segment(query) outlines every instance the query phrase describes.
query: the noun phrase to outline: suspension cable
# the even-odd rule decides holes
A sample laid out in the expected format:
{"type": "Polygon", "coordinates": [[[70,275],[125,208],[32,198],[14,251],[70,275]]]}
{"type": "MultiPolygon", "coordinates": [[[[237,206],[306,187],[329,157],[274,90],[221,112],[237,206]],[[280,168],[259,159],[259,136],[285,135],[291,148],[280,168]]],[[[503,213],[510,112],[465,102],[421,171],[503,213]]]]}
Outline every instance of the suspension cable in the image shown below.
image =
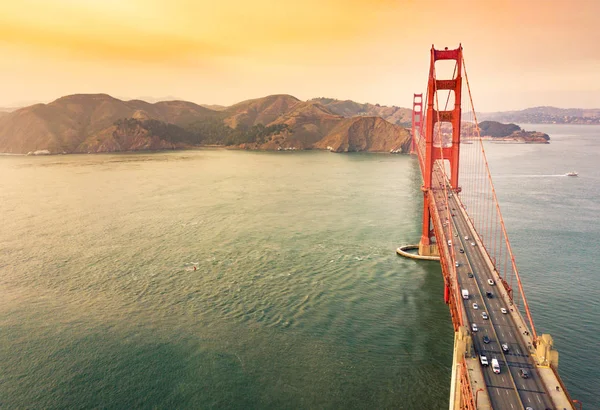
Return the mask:
{"type": "Polygon", "coordinates": [[[525,296],[520,277],[510,243],[503,218],[500,209],[494,185],[491,176],[489,166],[481,138],[479,126],[477,120],[477,116],[475,111],[471,92],[465,63],[463,57],[462,61],[467,88],[471,105],[475,119],[476,129],[477,135],[478,133],[486,173],[491,191],[493,202],[500,220],[500,224],[510,258],[513,271],[516,278],[520,293],[533,335],[534,339],[534,344],[537,340],[537,335],[527,300],[525,296]]]}

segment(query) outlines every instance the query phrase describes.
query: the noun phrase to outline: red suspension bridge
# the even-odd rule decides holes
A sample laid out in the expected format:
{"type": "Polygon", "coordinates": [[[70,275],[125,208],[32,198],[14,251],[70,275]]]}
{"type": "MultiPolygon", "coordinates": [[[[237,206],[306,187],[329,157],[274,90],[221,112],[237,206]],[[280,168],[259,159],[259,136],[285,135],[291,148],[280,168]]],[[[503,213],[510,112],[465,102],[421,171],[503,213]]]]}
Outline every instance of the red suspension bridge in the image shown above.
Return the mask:
{"type": "Polygon", "coordinates": [[[412,153],[417,155],[422,176],[423,208],[422,234],[419,245],[398,248],[398,254],[419,259],[439,259],[444,281],[444,299],[449,306],[455,334],[450,403],[450,409],[572,409],[582,405],[570,397],[557,372],[558,354],[553,348],[551,335],[537,333],[499,206],[479,129],[461,45],[456,49],[437,50],[432,46],[427,92],[423,101],[423,94],[414,94],[412,125],[412,153]],[[450,78],[439,79],[437,70],[441,65],[453,70],[450,78]],[[406,251],[418,247],[418,256],[406,251]]]}

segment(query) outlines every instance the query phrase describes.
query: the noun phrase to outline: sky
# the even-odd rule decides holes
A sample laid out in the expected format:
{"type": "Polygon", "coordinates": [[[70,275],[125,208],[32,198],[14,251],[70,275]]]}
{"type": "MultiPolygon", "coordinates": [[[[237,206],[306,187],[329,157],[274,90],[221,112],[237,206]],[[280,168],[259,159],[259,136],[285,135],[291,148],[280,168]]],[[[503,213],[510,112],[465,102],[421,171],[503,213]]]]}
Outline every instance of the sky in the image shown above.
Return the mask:
{"type": "Polygon", "coordinates": [[[413,93],[426,92],[430,49],[463,46],[465,63],[476,111],[488,112],[548,105],[566,108],[600,108],[600,0],[587,0],[179,0],[1,0],[0,5],[0,107],[22,106],[37,102],[49,102],[64,95],[79,93],[106,93],[121,99],[183,99],[202,104],[230,105],[243,100],[274,94],[290,94],[303,100],[318,97],[327,97],[411,108],[413,93]]]}

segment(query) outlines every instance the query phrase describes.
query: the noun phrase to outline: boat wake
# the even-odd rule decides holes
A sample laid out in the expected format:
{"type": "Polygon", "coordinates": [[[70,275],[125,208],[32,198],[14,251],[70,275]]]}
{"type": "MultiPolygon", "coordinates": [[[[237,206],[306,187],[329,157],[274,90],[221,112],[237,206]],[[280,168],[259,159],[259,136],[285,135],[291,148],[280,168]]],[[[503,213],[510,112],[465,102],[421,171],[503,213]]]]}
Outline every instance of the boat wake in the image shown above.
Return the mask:
{"type": "Polygon", "coordinates": [[[495,179],[500,178],[542,178],[561,177],[565,177],[568,175],[566,174],[541,174],[543,175],[538,174],[535,174],[531,175],[500,175],[492,177],[495,179]]]}

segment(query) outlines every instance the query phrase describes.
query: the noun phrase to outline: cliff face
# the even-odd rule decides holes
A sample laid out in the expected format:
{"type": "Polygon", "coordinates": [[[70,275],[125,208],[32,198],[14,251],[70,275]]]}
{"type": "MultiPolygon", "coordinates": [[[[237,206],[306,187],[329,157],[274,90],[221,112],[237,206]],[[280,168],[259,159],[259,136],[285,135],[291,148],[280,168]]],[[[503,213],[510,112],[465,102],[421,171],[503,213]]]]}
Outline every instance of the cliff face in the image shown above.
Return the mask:
{"type": "Polygon", "coordinates": [[[406,129],[390,123],[378,117],[355,117],[353,118],[345,118],[326,136],[322,140],[315,144],[315,148],[328,149],[335,152],[357,152],[361,151],[380,152],[387,152],[394,151],[407,152],[410,148],[410,134],[406,129]]]}

